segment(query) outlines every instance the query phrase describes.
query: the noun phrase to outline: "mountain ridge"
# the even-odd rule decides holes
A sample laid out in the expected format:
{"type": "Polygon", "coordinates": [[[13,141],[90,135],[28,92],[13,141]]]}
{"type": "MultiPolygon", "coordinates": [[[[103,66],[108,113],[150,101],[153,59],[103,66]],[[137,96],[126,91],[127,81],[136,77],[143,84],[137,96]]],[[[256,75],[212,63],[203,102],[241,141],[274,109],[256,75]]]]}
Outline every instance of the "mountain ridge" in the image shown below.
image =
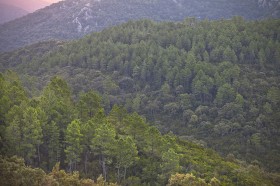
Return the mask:
{"type": "Polygon", "coordinates": [[[279,17],[280,13],[272,10],[279,8],[278,1],[271,1],[272,5],[278,3],[277,6],[269,6],[268,1],[258,1],[254,0],[244,1],[221,1],[217,0],[213,1],[194,0],[196,1],[184,0],[168,0],[164,1],[154,0],[141,1],[135,0],[104,0],[100,1],[94,0],[68,0],[55,3],[45,8],[28,15],[25,17],[5,24],[0,27],[0,51],[8,51],[23,46],[37,42],[52,39],[69,40],[81,37],[91,32],[101,31],[105,28],[125,22],[129,20],[150,19],[157,21],[181,21],[188,17],[195,17],[199,19],[218,19],[222,18],[227,19],[237,15],[243,16],[247,19],[258,19],[266,17],[279,17]]]}

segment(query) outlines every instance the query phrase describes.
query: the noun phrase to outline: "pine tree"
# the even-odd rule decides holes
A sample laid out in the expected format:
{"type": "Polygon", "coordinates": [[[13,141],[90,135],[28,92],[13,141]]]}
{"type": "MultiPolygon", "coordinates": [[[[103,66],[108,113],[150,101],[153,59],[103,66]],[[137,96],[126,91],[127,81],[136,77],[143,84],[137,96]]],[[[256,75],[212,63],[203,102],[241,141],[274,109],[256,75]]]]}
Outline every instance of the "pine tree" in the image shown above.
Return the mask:
{"type": "Polygon", "coordinates": [[[126,179],[127,169],[134,164],[137,159],[138,161],[137,153],[138,153],[136,145],[132,138],[128,136],[122,136],[124,137],[120,137],[116,142],[116,145],[114,151],[114,156],[116,159],[115,167],[117,168],[117,176],[119,183],[121,179],[121,175],[123,175],[123,178],[126,179]],[[123,171],[123,174],[121,174],[121,171],[123,171]]]}
{"type": "Polygon", "coordinates": [[[93,138],[91,142],[91,148],[93,153],[99,157],[99,161],[101,165],[102,169],[103,176],[106,182],[107,176],[107,163],[110,164],[113,151],[113,147],[115,146],[115,141],[116,133],[114,128],[110,123],[106,122],[105,122],[101,124],[100,125],[96,130],[93,138]]]}
{"type": "Polygon", "coordinates": [[[60,151],[61,145],[59,142],[59,129],[57,125],[53,120],[51,123],[47,124],[47,128],[45,128],[44,132],[45,132],[44,136],[45,142],[47,145],[47,146],[48,152],[47,150],[48,156],[48,168],[53,167],[60,159],[60,151]]]}
{"type": "Polygon", "coordinates": [[[67,126],[66,133],[66,142],[65,140],[66,146],[65,152],[66,154],[66,160],[68,163],[70,171],[71,172],[77,168],[77,163],[79,163],[82,150],[81,139],[82,139],[81,128],[81,124],[79,120],[74,120],[67,126]]]}
{"type": "Polygon", "coordinates": [[[8,114],[8,122],[9,124],[6,129],[6,139],[8,140],[10,149],[10,153],[20,155],[26,160],[28,164],[33,164],[36,157],[37,159],[36,163],[40,163],[40,146],[43,142],[42,137],[43,137],[42,130],[42,125],[39,119],[38,111],[34,108],[26,105],[27,104],[22,104],[19,106],[14,106],[8,114]]]}
{"type": "MultiPolygon", "coordinates": [[[[55,126],[58,127],[59,139],[59,145],[55,146],[55,151],[59,148],[59,152],[54,152],[57,154],[53,157],[53,161],[59,157],[59,161],[64,168],[65,164],[65,153],[64,149],[65,145],[65,132],[68,124],[76,117],[76,113],[74,107],[71,97],[71,93],[70,89],[65,81],[58,77],[53,77],[50,82],[44,89],[41,97],[40,98],[40,103],[39,105],[47,117],[45,124],[46,128],[51,128],[52,123],[55,123],[55,126]]],[[[49,144],[51,139],[48,135],[48,131],[46,131],[44,136],[45,144],[49,144]]],[[[53,141],[56,145],[56,139],[57,133],[55,130],[54,137],[55,139],[53,141]]],[[[49,162],[52,164],[53,162],[49,162]]]]}
{"type": "Polygon", "coordinates": [[[40,146],[43,142],[42,137],[43,137],[42,130],[42,124],[39,119],[38,111],[34,108],[30,107],[28,107],[25,111],[23,115],[23,119],[22,121],[24,126],[23,129],[23,146],[25,154],[24,156],[26,160],[31,162],[31,158],[34,157],[38,158],[38,162],[40,163],[40,146]],[[36,154],[37,151],[37,156],[36,154]]]}
{"type": "Polygon", "coordinates": [[[79,111],[78,109],[80,120],[81,118],[84,122],[85,121],[93,117],[96,113],[101,107],[101,98],[96,92],[90,91],[89,92],[80,94],[80,98],[78,104],[79,111]]]}

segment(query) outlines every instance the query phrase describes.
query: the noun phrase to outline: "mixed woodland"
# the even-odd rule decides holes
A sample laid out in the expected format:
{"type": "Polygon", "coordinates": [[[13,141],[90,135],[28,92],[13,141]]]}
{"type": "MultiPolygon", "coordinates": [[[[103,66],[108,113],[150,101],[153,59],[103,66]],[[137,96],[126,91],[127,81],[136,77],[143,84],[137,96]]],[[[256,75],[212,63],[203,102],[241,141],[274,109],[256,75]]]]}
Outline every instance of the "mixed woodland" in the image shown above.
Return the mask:
{"type": "Polygon", "coordinates": [[[129,113],[122,107],[115,105],[107,115],[102,107],[101,96],[93,91],[81,93],[77,101],[73,101],[70,89],[65,81],[58,77],[53,77],[40,96],[29,98],[21,85],[19,78],[15,73],[9,71],[1,75],[1,152],[4,156],[0,156],[0,178],[1,184],[8,185],[107,185],[187,185],[191,183],[195,185],[256,185],[260,184],[275,185],[280,183],[280,174],[266,172],[256,163],[251,164],[238,160],[232,155],[223,158],[212,150],[178,138],[173,133],[161,134],[156,127],[148,125],[144,118],[136,113],[129,113]]]}
{"type": "MultiPolygon", "coordinates": [[[[1,85],[0,92],[0,142],[2,174],[17,174],[19,170],[31,175],[41,175],[37,183],[62,183],[61,180],[71,180],[78,184],[85,182],[92,184],[108,182],[124,185],[187,185],[190,181],[202,185],[279,185],[280,155],[279,138],[280,104],[280,83],[279,79],[280,55],[280,21],[276,19],[253,21],[246,21],[239,17],[235,17],[229,20],[220,20],[212,21],[189,18],[181,22],[165,22],[157,23],[149,20],[131,21],[122,25],[106,29],[99,33],[93,33],[81,39],[68,42],[53,41],[40,43],[22,48],[15,51],[0,54],[1,85]],[[32,169],[28,166],[41,168],[32,169]]],[[[1,180],[10,182],[8,176],[1,176],[1,180]]],[[[27,184],[26,180],[22,179],[22,183],[27,184]]]]}

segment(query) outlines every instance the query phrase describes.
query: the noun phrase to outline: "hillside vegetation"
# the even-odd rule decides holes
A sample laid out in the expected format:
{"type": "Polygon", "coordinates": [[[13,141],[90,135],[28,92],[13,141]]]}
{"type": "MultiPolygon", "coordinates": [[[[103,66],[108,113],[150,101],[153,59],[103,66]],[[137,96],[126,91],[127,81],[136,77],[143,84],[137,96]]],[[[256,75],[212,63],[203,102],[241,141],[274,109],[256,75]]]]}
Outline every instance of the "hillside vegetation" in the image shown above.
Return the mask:
{"type": "Polygon", "coordinates": [[[8,51],[34,43],[52,39],[64,40],[68,40],[81,37],[94,31],[100,31],[106,28],[126,22],[130,20],[148,19],[156,21],[181,21],[188,17],[195,17],[199,19],[229,19],[236,15],[242,16],[246,19],[261,19],[270,17],[279,18],[280,14],[279,10],[280,6],[279,0],[214,0],[99,0],[68,0],[59,2],[14,21],[9,22],[0,26],[0,51],[8,51]]]}
{"type": "Polygon", "coordinates": [[[229,155],[265,166],[268,170],[279,171],[280,167],[279,151],[280,89],[279,81],[280,49],[280,21],[271,19],[260,21],[244,21],[241,17],[236,17],[231,20],[203,21],[188,19],[179,23],[157,23],[145,20],[135,22],[131,22],[105,30],[99,33],[94,33],[80,40],[68,43],[60,43],[55,50],[47,43],[43,43],[43,47],[39,48],[32,46],[20,49],[14,52],[1,54],[0,59],[3,71],[7,69],[12,69],[19,73],[23,81],[24,86],[29,90],[29,94],[39,95],[39,90],[55,75],[61,75],[69,84],[77,100],[80,91],[95,90],[102,94],[104,109],[107,114],[115,104],[122,105],[130,112],[135,111],[144,116],[165,134],[171,131],[181,137],[214,149],[225,156],[229,155]],[[49,52],[48,47],[54,51],[49,52]]]}
{"type": "Polygon", "coordinates": [[[213,151],[187,141],[182,140],[170,133],[163,135],[154,127],[147,124],[144,118],[135,113],[127,113],[124,107],[114,106],[107,115],[102,107],[102,97],[93,91],[81,92],[78,99],[74,102],[69,88],[65,81],[58,77],[53,77],[44,89],[39,97],[28,98],[16,74],[8,71],[0,76],[0,84],[1,88],[0,99],[1,138],[0,145],[1,154],[9,157],[0,156],[0,178],[1,184],[8,185],[106,185],[105,180],[123,185],[198,185],[208,186],[227,185],[279,185],[279,175],[265,172],[256,164],[249,165],[230,156],[226,160],[213,151]],[[27,165],[40,168],[33,169],[25,165],[24,161],[27,165]],[[25,160],[13,157],[13,155],[20,156],[25,160]],[[95,184],[91,179],[98,180],[95,184]],[[42,169],[46,171],[51,173],[46,174],[42,169]],[[60,170],[59,163],[61,168],[66,170],[60,170]]]}

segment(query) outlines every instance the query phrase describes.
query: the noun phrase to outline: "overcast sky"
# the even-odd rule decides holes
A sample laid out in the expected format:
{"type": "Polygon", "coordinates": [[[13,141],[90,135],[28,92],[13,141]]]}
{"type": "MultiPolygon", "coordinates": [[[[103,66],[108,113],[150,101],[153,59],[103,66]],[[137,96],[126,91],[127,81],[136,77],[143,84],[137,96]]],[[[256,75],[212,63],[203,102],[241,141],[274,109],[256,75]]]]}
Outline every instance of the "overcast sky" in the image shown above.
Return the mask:
{"type": "Polygon", "coordinates": [[[15,6],[23,9],[29,12],[32,12],[36,10],[44,7],[52,3],[54,3],[62,0],[0,0],[0,3],[2,3],[15,6]]]}
{"type": "Polygon", "coordinates": [[[61,0],[45,0],[46,2],[53,3],[60,1],[61,0]]]}

